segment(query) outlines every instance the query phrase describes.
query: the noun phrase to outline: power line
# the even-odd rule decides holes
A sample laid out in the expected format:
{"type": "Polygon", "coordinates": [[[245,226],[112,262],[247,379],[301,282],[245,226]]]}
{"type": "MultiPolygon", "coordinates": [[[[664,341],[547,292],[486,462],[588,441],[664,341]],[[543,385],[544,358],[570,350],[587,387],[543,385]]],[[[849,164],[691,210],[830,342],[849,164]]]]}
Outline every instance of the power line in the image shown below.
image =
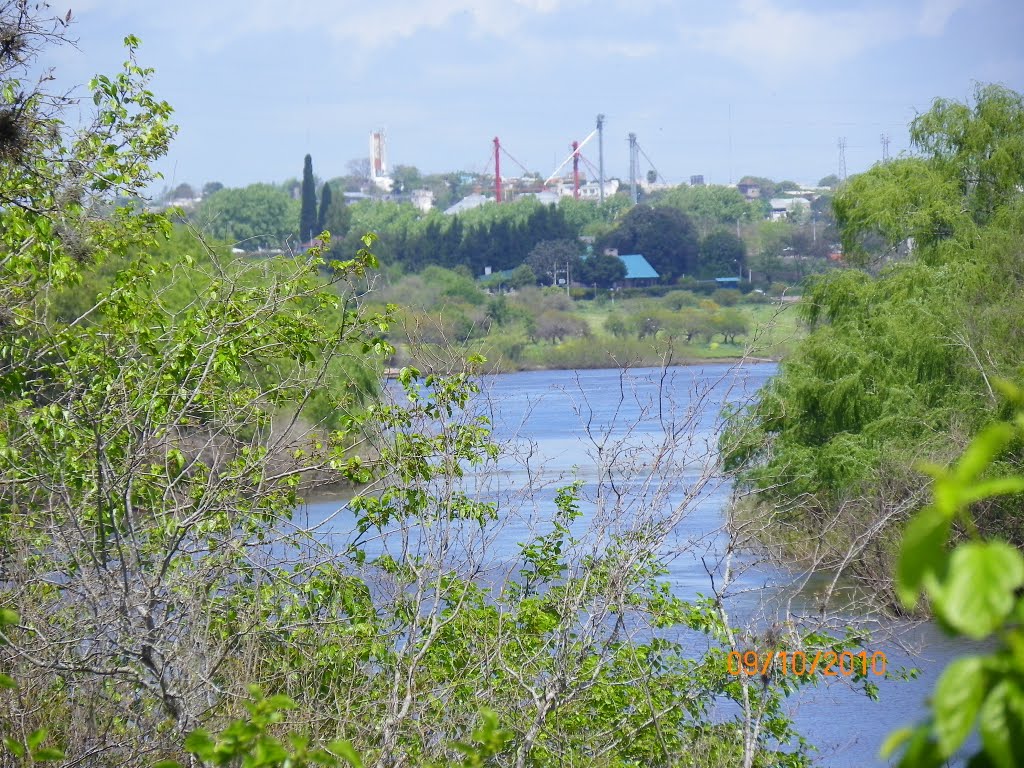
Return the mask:
{"type": "Polygon", "coordinates": [[[649,157],[637,143],[637,148],[640,153],[647,161],[651,168],[655,174],[655,179],[660,178],[662,182],[667,184],[667,182],[657,169],[649,157]]]}

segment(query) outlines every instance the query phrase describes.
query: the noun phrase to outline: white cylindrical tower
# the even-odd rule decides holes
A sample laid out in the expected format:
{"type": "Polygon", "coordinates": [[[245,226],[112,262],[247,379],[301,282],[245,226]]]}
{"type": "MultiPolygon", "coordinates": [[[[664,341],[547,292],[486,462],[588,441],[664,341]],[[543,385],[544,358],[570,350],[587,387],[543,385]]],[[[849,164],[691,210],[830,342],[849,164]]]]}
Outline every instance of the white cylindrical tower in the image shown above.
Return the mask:
{"type": "Polygon", "coordinates": [[[380,178],[387,175],[386,141],[384,129],[380,128],[371,132],[370,137],[370,148],[371,174],[373,178],[380,178]]]}

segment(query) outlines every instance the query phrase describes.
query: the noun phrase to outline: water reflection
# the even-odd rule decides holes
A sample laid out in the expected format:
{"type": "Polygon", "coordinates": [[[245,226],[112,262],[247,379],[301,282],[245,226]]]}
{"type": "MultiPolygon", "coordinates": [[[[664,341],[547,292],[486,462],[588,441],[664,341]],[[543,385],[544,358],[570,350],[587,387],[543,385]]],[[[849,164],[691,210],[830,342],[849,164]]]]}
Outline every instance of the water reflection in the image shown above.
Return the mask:
{"type": "MultiPolygon", "coordinates": [[[[723,514],[732,490],[721,478],[706,478],[704,460],[714,450],[722,407],[748,402],[775,372],[774,364],[756,364],[735,368],[725,365],[628,371],[530,372],[485,377],[476,407],[491,420],[494,437],[503,445],[503,459],[468,479],[466,490],[481,500],[496,502],[502,511],[500,533],[481,532],[475,544],[494,565],[499,580],[503,564],[513,563],[519,554],[518,544],[549,524],[557,488],[573,480],[581,481],[587,514],[574,523],[578,533],[592,525],[606,498],[611,458],[632,463],[612,477],[619,493],[615,514],[627,514],[632,505],[688,506],[673,532],[664,555],[675,594],[687,599],[712,592],[711,578],[721,578],[726,539],[723,514]],[[673,483],[651,483],[653,460],[665,446],[666,436],[673,437],[673,483]]],[[[878,747],[891,730],[923,716],[925,698],[947,660],[970,649],[962,640],[951,641],[930,624],[908,627],[886,621],[876,622],[877,638],[871,649],[885,652],[891,670],[917,665],[923,672],[915,681],[900,682],[871,678],[880,688],[880,701],[874,703],[842,683],[805,686],[788,701],[799,730],[820,750],[822,765],[845,767],[883,765],[877,758],[878,747]],[[922,652],[916,659],[901,646],[922,652]]],[[[731,588],[728,608],[734,619],[772,623],[773,617],[817,614],[820,588],[813,580],[794,592],[795,574],[780,571],[749,555],[737,554],[732,564],[740,575],[731,588]]],[[[304,511],[311,525],[327,521],[323,536],[348,542],[354,519],[340,498],[311,502],[304,511]]],[[[388,550],[387,536],[368,542],[371,557],[388,550]]],[[[706,639],[687,637],[694,653],[706,651],[706,639]]],[[[404,546],[418,547],[415,530],[404,546]]]]}

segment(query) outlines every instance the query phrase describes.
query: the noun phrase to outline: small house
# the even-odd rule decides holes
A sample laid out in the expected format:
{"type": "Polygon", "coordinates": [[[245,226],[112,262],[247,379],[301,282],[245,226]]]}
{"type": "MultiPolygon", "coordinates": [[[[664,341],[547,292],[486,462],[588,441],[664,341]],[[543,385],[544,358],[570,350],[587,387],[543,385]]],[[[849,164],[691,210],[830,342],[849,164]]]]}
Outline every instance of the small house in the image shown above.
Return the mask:
{"type": "Polygon", "coordinates": [[[626,274],[623,282],[625,286],[634,287],[652,285],[657,282],[659,275],[642,254],[616,254],[626,268],[626,274]]]}

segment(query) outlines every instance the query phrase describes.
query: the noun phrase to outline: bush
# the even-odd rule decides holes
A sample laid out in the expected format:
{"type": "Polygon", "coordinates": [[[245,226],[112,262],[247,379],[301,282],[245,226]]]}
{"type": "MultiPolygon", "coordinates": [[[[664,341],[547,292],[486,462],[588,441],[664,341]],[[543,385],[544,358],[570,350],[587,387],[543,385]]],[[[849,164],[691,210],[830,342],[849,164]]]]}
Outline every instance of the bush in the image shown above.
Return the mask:
{"type": "Polygon", "coordinates": [[[552,288],[543,289],[535,287],[526,287],[519,291],[511,298],[514,304],[524,308],[535,314],[548,310],[561,311],[570,311],[573,307],[573,302],[565,293],[564,289],[552,288]]]}
{"type": "Polygon", "coordinates": [[[673,290],[664,295],[664,302],[671,310],[678,310],[684,307],[688,307],[697,306],[699,299],[692,291],[686,290],[673,290]]]}
{"type": "Polygon", "coordinates": [[[586,337],[590,335],[589,325],[582,319],[570,314],[553,310],[544,311],[537,319],[536,334],[538,339],[554,343],[570,337],[586,337]]]}
{"type": "Polygon", "coordinates": [[[486,337],[480,344],[480,352],[494,365],[497,370],[508,370],[517,368],[529,343],[528,339],[523,335],[507,334],[494,334],[486,337]]]}
{"type": "Polygon", "coordinates": [[[603,325],[605,331],[617,338],[624,338],[628,336],[630,332],[626,319],[621,313],[611,313],[606,318],[603,325]]]}
{"type": "Polygon", "coordinates": [[[712,300],[721,306],[728,307],[734,306],[741,301],[743,297],[740,291],[735,289],[717,289],[711,295],[712,300]]]}

